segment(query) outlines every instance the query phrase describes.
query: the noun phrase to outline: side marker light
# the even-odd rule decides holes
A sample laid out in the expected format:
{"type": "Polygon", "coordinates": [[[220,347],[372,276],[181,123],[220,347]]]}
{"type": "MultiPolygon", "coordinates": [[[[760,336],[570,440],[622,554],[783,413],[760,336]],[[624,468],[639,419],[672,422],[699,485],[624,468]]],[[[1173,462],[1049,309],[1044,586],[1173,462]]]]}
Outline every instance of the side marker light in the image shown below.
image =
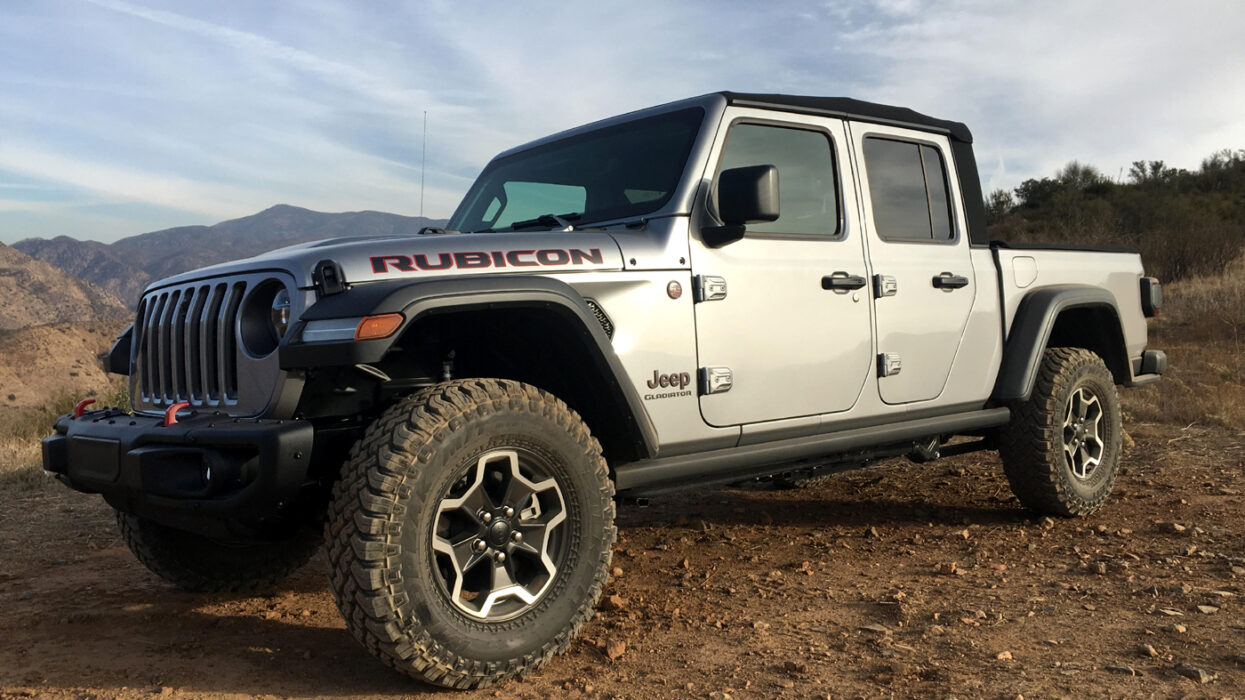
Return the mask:
{"type": "Polygon", "coordinates": [[[354,337],[355,341],[381,339],[390,336],[398,329],[404,320],[403,314],[398,313],[389,313],[363,317],[359,324],[354,337]]]}

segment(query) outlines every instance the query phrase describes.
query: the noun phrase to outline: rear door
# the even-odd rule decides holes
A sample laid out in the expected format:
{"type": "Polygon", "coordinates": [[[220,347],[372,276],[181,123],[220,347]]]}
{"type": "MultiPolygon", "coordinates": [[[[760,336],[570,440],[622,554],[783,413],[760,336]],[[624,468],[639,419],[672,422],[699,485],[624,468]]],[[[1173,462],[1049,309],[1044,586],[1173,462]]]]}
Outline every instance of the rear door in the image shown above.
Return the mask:
{"type": "Polygon", "coordinates": [[[706,176],[714,194],[721,170],[754,165],[775,165],[779,172],[780,219],[769,223],[749,225],[745,238],[718,248],[707,247],[693,234],[692,269],[703,290],[695,306],[699,365],[730,379],[730,389],[700,396],[702,417],[713,426],[727,426],[841,411],[852,408],[869,378],[872,364],[868,290],[861,231],[856,227],[855,203],[849,193],[854,192],[845,129],[842,120],[811,117],[787,120],[770,111],[728,108],[706,176]],[[828,277],[857,278],[862,286],[851,290],[851,280],[826,283],[828,277]]]}
{"type": "Polygon", "coordinates": [[[968,239],[948,139],[940,135],[872,124],[852,123],[850,127],[861,180],[871,266],[878,353],[877,373],[880,397],[889,405],[934,400],[941,395],[961,342],[976,293],[968,239]]]}

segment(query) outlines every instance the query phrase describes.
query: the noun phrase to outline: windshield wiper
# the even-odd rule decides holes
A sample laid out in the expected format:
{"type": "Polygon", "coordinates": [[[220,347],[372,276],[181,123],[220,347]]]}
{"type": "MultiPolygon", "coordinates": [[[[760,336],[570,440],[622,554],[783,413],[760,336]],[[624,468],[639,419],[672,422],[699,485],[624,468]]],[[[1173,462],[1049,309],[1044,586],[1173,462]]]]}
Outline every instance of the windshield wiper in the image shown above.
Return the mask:
{"type": "Polygon", "coordinates": [[[544,214],[533,219],[514,222],[510,226],[511,230],[517,230],[539,226],[554,227],[561,227],[563,231],[571,231],[575,230],[574,226],[571,222],[581,219],[581,214],[573,212],[559,215],[549,214],[544,214]]]}

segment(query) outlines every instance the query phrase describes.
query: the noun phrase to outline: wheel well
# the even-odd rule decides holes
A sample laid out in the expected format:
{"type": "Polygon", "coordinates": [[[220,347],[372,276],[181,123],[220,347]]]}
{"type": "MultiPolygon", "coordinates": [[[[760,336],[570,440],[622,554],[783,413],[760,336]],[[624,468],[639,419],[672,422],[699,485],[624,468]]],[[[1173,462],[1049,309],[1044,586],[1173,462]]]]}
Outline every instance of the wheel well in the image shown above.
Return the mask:
{"type": "Polygon", "coordinates": [[[1104,305],[1075,307],[1063,310],[1056,319],[1047,342],[1047,347],[1073,347],[1087,349],[1101,357],[1113,376],[1115,382],[1120,385],[1131,380],[1131,371],[1118,317],[1114,309],[1104,305]]]}
{"type": "Polygon", "coordinates": [[[614,464],[646,457],[643,443],[623,393],[593,339],[576,318],[544,307],[508,307],[462,310],[426,315],[410,325],[377,367],[395,380],[395,386],[429,384],[444,380],[446,369],[453,378],[484,377],[516,380],[544,389],[565,402],[581,416],[601,445],[606,459],[614,464]]]}

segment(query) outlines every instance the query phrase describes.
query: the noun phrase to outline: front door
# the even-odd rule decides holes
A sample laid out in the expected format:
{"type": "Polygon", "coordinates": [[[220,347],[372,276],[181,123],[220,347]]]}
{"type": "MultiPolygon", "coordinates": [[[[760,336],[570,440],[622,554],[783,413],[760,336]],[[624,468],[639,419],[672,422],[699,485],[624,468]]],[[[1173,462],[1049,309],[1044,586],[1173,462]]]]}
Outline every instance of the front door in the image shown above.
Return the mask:
{"type": "Polygon", "coordinates": [[[744,239],[716,248],[705,246],[693,231],[692,266],[702,292],[695,307],[699,365],[703,372],[714,372],[719,390],[724,377],[730,380],[730,390],[700,395],[701,416],[712,426],[728,426],[841,411],[853,407],[872,371],[869,300],[866,284],[866,273],[861,231],[855,226],[854,198],[841,195],[853,192],[845,126],[840,120],[813,118],[798,123],[777,121],[773,112],[731,108],[724,120],[707,176],[713,183],[707,206],[715,207],[717,175],[725,169],[756,165],[775,165],[779,174],[780,217],[771,223],[749,224],[744,239]]]}
{"type": "Polygon", "coordinates": [[[941,394],[964,333],[976,292],[963,212],[954,203],[961,201],[951,165],[949,142],[943,136],[882,126],[852,123],[851,129],[862,174],[870,262],[874,273],[873,286],[878,347],[878,387],[884,403],[899,404],[936,399],[941,394]]]}

